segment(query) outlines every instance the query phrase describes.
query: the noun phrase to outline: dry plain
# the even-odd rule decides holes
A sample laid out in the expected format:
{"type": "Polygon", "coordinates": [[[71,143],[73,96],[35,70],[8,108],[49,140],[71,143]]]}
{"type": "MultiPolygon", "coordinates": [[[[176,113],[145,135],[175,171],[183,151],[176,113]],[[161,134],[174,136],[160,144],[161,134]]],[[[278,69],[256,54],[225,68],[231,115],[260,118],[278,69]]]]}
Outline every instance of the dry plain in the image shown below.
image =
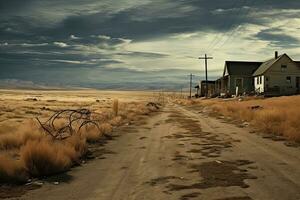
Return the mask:
{"type": "MultiPolygon", "coordinates": [[[[251,127],[238,125],[230,122],[223,117],[216,117],[205,111],[207,106],[176,104],[170,101],[153,112],[146,112],[145,107],[146,102],[157,101],[157,96],[150,92],[59,91],[20,91],[16,92],[2,91],[1,97],[1,124],[2,130],[15,130],[25,121],[38,115],[41,119],[49,117],[54,110],[69,108],[88,108],[98,113],[113,111],[113,99],[119,99],[119,113],[125,120],[128,115],[128,109],[134,112],[135,119],[115,127],[109,139],[104,141],[94,143],[89,147],[95,149],[93,158],[64,173],[46,178],[38,178],[39,187],[32,190],[20,192],[16,195],[10,195],[10,199],[103,199],[107,200],[140,199],[177,199],[181,200],[192,199],[223,200],[278,200],[300,200],[300,149],[294,145],[287,145],[286,140],[273,140],[253,131],[251,127]]],[[[6,192],[2,190],[2,197],[6,192]]],[[[3,131],[0,134],[8,134],[3,131]]]]}

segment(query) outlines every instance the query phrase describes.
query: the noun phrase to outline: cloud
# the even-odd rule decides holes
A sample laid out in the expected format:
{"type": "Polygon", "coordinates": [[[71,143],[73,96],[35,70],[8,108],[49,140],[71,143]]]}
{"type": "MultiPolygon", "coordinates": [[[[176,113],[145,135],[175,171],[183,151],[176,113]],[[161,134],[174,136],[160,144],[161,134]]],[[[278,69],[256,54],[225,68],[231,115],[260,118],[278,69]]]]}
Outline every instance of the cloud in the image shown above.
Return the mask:
{"type": "Polygon", "coordinates": [[[68,44],[67,44],[63,42],[53,42],[54,45],[62,48],[68,47],[68,44]]]}
{"type": "Polygon", "coordinates": [[[109,40],[112,38],[110,36],[102,35],[97,35],[99,36],[94,36],[102,40],[109,40]]]}
{"type": "Polygon", "coordinates": [[[79,39],[81,38],[74,36],[76,35],[71,34],[73,35],[70,35],[70,39],[74,40],[79,39]]]}
{"type": "Polygon", "coordinates": [[[300,32],[296,25],[300,23],[300,3],[293,0],[272,0],[232,1],[216,0],[212,1],[200,0],[181,1],[165,0],[150,1],[128,0],[111,1],[107,0],[75,0],[71,1],[49,0],[40,1],[29,0],[25,3],[17,0],[12,0],[7,2],[0,2],[0,57],[1,67],[0,78],[4,78],[38,82],[91,86],[100,88],[107,87],[111,84],[115,87],[138,87],[143,85],[153,88],[162,86],[167,87],[168,83],[172,86],[186,84],[186,74],[192,72],[202,76],[204,64],[196,58],[205,53],[211,54],[215,58],[209,61],[209,76],[213,78],[220,75],[224,64],[224,60],[264,60],[272,56],[274,50],[286,52],[295,57],[300,56],[300,50],[299,46],[300,32]]]}

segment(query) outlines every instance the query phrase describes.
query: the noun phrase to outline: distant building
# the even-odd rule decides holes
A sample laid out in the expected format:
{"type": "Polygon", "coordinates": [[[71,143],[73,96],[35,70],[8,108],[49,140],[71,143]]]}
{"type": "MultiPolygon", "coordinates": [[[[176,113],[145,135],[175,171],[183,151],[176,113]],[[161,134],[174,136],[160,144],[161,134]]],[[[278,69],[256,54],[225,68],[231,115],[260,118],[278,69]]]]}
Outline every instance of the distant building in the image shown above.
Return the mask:
{"type": "Polygon", "coordinates": [[[225,64],[223,73],[223,77],[217,81],[220,87],[216,89],[220,91],[220,94],[228,94],[232,95],[236,94],[236,92],[239,94],[250,93],[254,91],[254,85],[253,74],[259,67],[262,63],[263,62],[254,62],[234,61],[226,61],[225,64]]]}
{"type": "Polygon", "coordinates": [[[233,61],[226,61],[224,67],[223,76],[215,81],[215,93],[219,95],[228,95],[255,94],[253,93],[275,96],[283,95],[300,94],[300,61],[294,61],[286,54],[278,56],[278,52],[275,52],[275,57],[265,62],[255,62],[233,61]]]}
{"type": "Polygon", "coordinates": [[[256,93],[264,94],[268,96],[299,94],[300,92],[300,61],[294,61],[286,54],[278,56],[278,54],[276,51],[275,57],[263,63],[253,74],[254,78],[254,82],[255,88],[256,93]]]}
{"type": "Polygon", "coordinates": [[[194,88],[197,88],[197,92],[196,97],[203,97],[207,95],[205,95],[206,93],[206,85],[208,89],[207,93],[208,91],[208,97],[210,97],[216,94],[216,90],[214,89],[216,89],[215,85],[216,81],[207,81],[207,85],[205,80],[201,81],[200,81],[199,85],[198,85],[194,88]]]}

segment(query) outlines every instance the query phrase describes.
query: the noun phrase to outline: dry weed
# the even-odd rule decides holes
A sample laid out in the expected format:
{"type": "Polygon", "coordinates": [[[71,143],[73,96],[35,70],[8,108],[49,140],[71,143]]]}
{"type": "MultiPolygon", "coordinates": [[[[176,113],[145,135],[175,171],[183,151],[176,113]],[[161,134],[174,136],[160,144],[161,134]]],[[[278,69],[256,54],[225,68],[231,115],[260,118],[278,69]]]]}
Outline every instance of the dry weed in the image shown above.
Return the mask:
{"type": "Polygon", "coordinates": [[[197,101],[200,105],[204,107],[209,106],[213,108],[214,112],[219,114],[243,121],[247,121],[263,132],[278,135],[282,135],[292,140],[300,141],[300,125],[299,121],[300,117],[300,96],[277,97],[264,99],[258,98],[248,98],[243,101],[229,100],[225,100],[227,101],[217,99],[197,101]],[[259,109],[252,109],[256,106],[259,109]]]}
{"type": "Polygon", "coordinates": [[[72,165],[72,158],[75,158],[76,153],[74,149],[70,146],[44,139],[45,140],[39,141],[28,141],[25,146],[21,148],[21,158],[27,171],[31,176],[36,177],[55,174],[68,170],[72,165]]]}
{"type": "Polygon", "coordinates": [[[85,138],[87,142],[95,142],[97,141],[101,138],[102,134],[97,126],[93,125],[88,125],[81,129],[80,134],[81,136],[85,138]]]}
{"type": "Polygon", "coordinates": [[[104,134],[110,134],[111,133],[113,129],[111,125],[108,123],[104,123],[100,125],[99,128],[101,133],[104,134]]]}
{"type": "Polygon", "coordinates": [[[121,125],[122,121],[122,117],[120,116],[116,116],[118,117],[113,117],[115,118],[111,119],[109,123],[113,126],[117,126],[121,125]]]}
{"type": "Polygon", "coordinates": [[[7,133],[9,134],[2,134],[0,137],[0,150],[11,150],[9,149],[19,148],[22,144],[22,139],[19,134],[7,133]]]}
{"type": "Polygon", "coordinates": [[[27,178],[25,171],[20,161],[14,160],[4,155],[0,155],[0,183],[21,183],[26,182],[27,178]]]}

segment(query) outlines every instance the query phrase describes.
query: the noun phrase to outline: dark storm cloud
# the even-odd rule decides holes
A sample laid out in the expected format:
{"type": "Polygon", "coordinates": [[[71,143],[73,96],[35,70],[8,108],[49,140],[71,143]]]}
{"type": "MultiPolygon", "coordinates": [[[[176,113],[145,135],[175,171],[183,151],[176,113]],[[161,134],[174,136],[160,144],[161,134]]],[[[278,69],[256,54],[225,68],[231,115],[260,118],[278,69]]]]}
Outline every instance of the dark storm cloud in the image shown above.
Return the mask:
{"type": "MultiPolygon", "coordinates": [[[[146,82],[153,87],[152,82],[162,83],[157,80],[162,79],[175,82],[182,79],[176,77],[178,73],[187,73],[187,70],[180,71],[172,70],[166,73],[162,70],[155,72],[143,72],[143,66],[132,66],[126,63],[128,59],[142,59],[146,60],[163,59],[172,56],[161,52],[134,51],[126,50],[126,45],[140,41],[154,40],[161,37],[175,34],[201,31],[223,33],[235,29],[238,25],[249,24],[263,25],[272,22],[273,18],[300,18],[300,2],[293,0],[233,0],[229,1],[221,0],[182,0],[176,1],[170,0],[148,1],[126,0],[74,0],[70,1],[52,0],[29,0],[25,1],[15,0],[6,1],[0,0],[0,62],[1,67],[0,78],[17,79],[50,83],[74,84],[100,87],[98,83],[93,83],[99,80],[108,85],[113,82],[121,82],[115,85],[121,85],[122,80],[128,84],[136,85],[131,80],[138,76],[137,82],[142,81],[146,82]],[[136,68],[141,71],[132,70],[136,68]],[[65,81],[64,77],[69,77],[65,81]],[[162,76],[157,75],[159,72],[162,76]]],[[[299,44],[299,39],[286,34],[283,30],[267,29],[258,33],[251,38],[270,42],[271,45],[279,47],[288,47],[299,44]]]]}
{"type": "Polygon", "coordinates": [[[270,41],[273,46],[282,47],[291,47],[295,46],[295,47],[299,45],[300,40],[299,40],[300,38],[290,36],[283,33],[284,31],[278,28],[272,28],[274,29],[269,29],[262,31],[255,35],[255,37],[261,40],[266,41],[270,41]]]}

